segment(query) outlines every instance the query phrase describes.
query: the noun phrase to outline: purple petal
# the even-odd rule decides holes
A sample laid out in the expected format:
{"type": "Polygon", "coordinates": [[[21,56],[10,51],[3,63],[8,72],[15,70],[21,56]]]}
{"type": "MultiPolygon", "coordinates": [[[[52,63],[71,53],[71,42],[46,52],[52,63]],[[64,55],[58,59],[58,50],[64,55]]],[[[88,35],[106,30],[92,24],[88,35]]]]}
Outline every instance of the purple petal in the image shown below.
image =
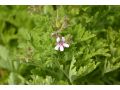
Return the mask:
{"type": "Polygon", "coordinates": [[[65,42],[65,38],[63,37],[62,36],[62,41],[65,42]]]}
{"type": "Polygon", "coordinates": [[[57,37],[56,41],[59,42],[60,42],[60,37],[57,37]]]}
{"type": "Polygon", "coordinates": [[[57,45],[55,46],[55,50],[59,50],[59,47],[61,46],[57,45]]]}
{"type": "Polygon", "coordinates": [[[64,51],[64,48],[61,44],[60,49],[60,51],[64,51]]]}
{"type": "Polygon", "coordinates": [[[70,46],[66,43],[63,43],[63,46],[68,48],[70,46]]]}

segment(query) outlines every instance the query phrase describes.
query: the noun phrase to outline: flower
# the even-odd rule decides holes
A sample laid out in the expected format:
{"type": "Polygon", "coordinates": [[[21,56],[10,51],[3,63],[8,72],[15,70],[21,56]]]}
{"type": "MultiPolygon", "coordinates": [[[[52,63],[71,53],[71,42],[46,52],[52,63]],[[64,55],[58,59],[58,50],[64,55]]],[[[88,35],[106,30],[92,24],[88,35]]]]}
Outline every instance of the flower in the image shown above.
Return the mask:
{"type": "Polygon", "coordinates": [[[68,47],[67,48],[70,46],[66,43],[65,42],[65,38],[63,36],[61,40],[60,37],[57,37],[56,42],[57,40],[57,45],[55,46],[55,50],[57,50],[64,51],[64,47],[68,47]]]}

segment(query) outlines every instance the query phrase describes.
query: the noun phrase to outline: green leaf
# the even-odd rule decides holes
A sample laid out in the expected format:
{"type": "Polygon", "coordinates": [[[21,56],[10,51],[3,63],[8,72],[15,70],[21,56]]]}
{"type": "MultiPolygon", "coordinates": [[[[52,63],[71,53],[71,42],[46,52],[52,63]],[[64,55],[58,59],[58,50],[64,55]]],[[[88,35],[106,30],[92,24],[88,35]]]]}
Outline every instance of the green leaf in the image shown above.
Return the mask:
{"type": "Polygon", "coordinates": [[[8,49],[3,46],[0,45],[0,55],[1,59],[6,60],[8,59],[8,55],[9,53],[8,49]]]}
{"type": "Polygon", "coordinates": [[[69,74],[69,78],[71,82],[73,82],[75,78],[77,73],[76,68],[74,64],[76,63],[75,57],[73,55],[72,60],[70,65],[69,74]]]}
{"type": "Polygon", "coordinates": [[[31,39],[29,31],[23,28],[22,27],[19,31],[19,36],[23,38],[25,40],[30,40],[31,39]]]}
{"type": "Polygon", "coordinates": [[[84,66],[80,66],[80,67],[77,73],[78,77],[81,77],[86,75],[90,73],[95,70],[100,63],[98,62],[96,63],[93,61],[84,66]]]}
{"type": "MultiPolygon", "coordinates": [[[[107,59],[106,66],[105,66],[105,70],[104,71],[106,73],[114,71],[120,68],[120,62],[117,62],[116,64],[112,63],[109,61],[107,59]]],[[[115,62],[115,59],[114,62],[115,62]]],[[[114,58],[113,58],[114,59],[114,58]]],[[[117,60],[117,59],[116,60],[117,60]]],[[[112,60],[113,61],[113,60],[112,60]]]]}
{"type": "Polygon", "coordinates": [[[81,41],[85,41],[96,36],[95,34],[92,34],[89,32],[87,30],[81,38],[81,41]]]}

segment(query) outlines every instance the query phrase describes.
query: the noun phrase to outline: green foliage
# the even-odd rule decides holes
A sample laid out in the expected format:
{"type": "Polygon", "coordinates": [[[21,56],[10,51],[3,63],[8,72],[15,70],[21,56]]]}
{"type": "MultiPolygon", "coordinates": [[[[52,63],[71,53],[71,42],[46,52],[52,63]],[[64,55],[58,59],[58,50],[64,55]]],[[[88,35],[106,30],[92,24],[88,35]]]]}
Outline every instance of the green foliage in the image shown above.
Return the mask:
{"type": "Polygon", "coordinates": [[[118,6],[0,6],[0,12],[1,10],[0,19],[0,84],[23,84],[36,85],[34,84],[41,85],[64,85],[68,84],[72,85],[81,84],[120,84],[120,79],[119,77],[120,73],[119,68],[120,70],[120,32],[119,27],[120,15],[119,11],[120,7],[118,6]],[[65,48],[63,52],[55,50],[56,42],[56,35],[65,37],[66,43],[70,44],[69,48],[65,48]]]}

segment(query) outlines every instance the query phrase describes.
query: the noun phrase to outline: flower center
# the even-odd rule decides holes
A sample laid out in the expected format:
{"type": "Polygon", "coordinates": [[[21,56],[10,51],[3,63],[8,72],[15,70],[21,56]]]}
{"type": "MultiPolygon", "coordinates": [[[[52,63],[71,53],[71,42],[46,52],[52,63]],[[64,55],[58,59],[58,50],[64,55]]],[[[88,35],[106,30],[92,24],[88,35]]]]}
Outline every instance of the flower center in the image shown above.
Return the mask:
{"type": "Polygon", "coordinates": [[[64,42],[62,41],[61,40],[58,44],[61,46],[63,46],[64,42]]]}

